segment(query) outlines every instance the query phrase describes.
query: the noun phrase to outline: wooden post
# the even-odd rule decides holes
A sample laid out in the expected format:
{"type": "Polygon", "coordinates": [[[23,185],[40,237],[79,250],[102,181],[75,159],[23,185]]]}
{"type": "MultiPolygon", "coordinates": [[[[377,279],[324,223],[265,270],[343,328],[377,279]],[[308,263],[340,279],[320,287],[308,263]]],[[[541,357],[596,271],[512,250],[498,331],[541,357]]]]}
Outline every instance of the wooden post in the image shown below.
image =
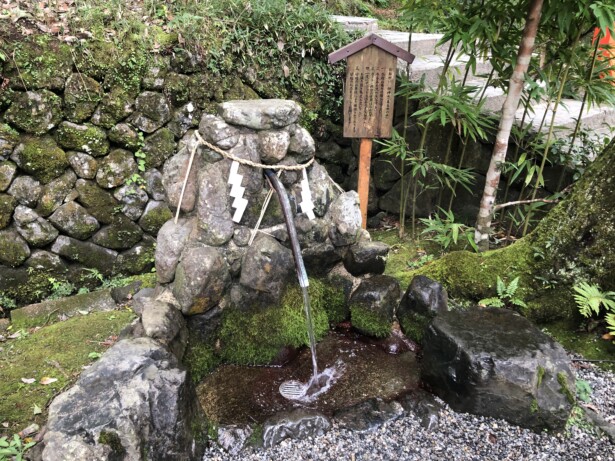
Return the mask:
{"type": "Polygon", "coordinates": [[[358,192],[360,204],[360,208],[362,217],[362,228],[366,230],[367,224],[367,214],[369,195],[370,169],[372,146],[372,139],[366,138],[361,138],[360,143],[359,171],[358,180],[358,192]]]}

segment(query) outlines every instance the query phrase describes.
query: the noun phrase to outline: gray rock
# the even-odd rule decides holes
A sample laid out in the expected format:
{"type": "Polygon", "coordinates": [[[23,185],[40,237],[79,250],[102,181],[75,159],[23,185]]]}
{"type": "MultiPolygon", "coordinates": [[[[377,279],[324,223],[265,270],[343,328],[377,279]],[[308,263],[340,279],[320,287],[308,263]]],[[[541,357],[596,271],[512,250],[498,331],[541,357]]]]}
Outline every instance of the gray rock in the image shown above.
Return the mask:
{"type": "Polygon", "coordinates": [[[217,433],[217,442],[225,451],[234,456],[240,453],[241,450],[245,447],[253,432],[253,429],[249,426],[223,425],[219,425],[217,433]]]}
{"type": "Polygon", "coordinates": [[[102,97],[102,91],[101,86],[97,81],[86,75],[75,73],[68,77],[64,90],[64,109],[66,118],[71,122],[80,123],[91,117],[102,97]]]}
{"type": "Polygon", "coordinates": [[[200,170],[198,178],[199,188],[199,195],[197,208],[198,224],[203,231],[201,241],[206,244],[214,246],[219,246],[224,244],[230,240],[233,236],[234,228],[230,208],[229,197],[227,192],[228,186],[226,179],[228,176],[228,164],[225,162],[219,162],[205,166],[200,170]]]}
{"type": "Polygon", "coordinates": [[[113,126],[108,132],[109,140],[128,150],[135,151],[139,149],[143,144],[143,140],[135,128],[126,123],[120,123],[113,126]]]}
{"type": "Polygon", "coordinates": [[[331,205],[326,216],[333,224],[330,229],[329,236],[332,242],[336,246],[341,246],[350,245],[356,242],[361,229],[362,221],[361,212],[359,206],[359,199],[358,194],[354,191],[350,191],[339,195],[331,205]]]}
{"type": "Polygon", "coordinates": [[[419,389],[403,397],[400,402],[405,411],[408,412],[413,413],[421,419],[421,426],[429,431],[433,431],[437,430],[440,423],[439,413],[444,409],[444,405],[431,394],[423,390],[419,389]]]}
{"type": "Polygon", "coordinates": [[[194,432],[194,428],[199,426],[199,410],[196,404],[196,395],[186,371],[181,368],[176,358],[163,346],[153,339],[144,337],[120,341],[107,351],[100,360],[83,372],[75,386],[54,399],[49,409],[49,418],[44,441],[43,461],[113,460],[124,459],[137,460],[144,459],[145,452],[147,459],[158,461],[201,460],[203,444],[200,434],[194,432]]]}
{"type": "Polygon", "coordinates": [[[116,187],[122,184],[134,174],[136,174],[138,170],[133,154],[129,151],[122,149],[114,149],[99,162],[99,167],[96,176],[96,180],[99,186],[108,189],[116,187]]]}
{"type": "Polygon", "coordinates": [[[180,262],[177,266],[173,288],[173,294],[181,306],[182,314],[187,315],[202,314],[218,304],[231,280],[228,265],[220,250],[206,245],[194,244],[184,249],[180,262]]]}
{"type": "Polygon", "coordinates": [[[84,242],[65,236],[60,235],[55,241],[51,248],[52,252],[65,258],[71,261],[78,262],[87,267],[96,268],[104,275],[108,276],[112,274],[115,262],[118,255],[116,251],[104,248],[89,242],[84,242]]]}
{"type": "Polygon", "coordinates": [[[167,128],[174,134],[176,138],[181,138],[189,129],[197,127],[199,122],[201,111],[191,102],[187,103],[173,111],[171,121],[167,124],[167,128]]]}
{"type": "Polygon", "coordinates": [[[9,122],[20,130],[30,134],[41,135],[53,129],[62,120],[62,99],[49,90],[43,90],[37,91],[28,91],[21,93],[15,93],[15,97],[12,104],[5,112],[5,120],[9,122]]]}
{"type": "Polygon", "coordinates": [[[168,100],[172,106],[177,107],[188,102],[190,95],[190,91],[189,91],[192,79],[188,75],[175,73],[176,72],[170,72],[166,74],[163,91],[168,100]]]}
{"type": "Polygon", "coordinates": [[[100,223],[81,206],[77,202],[71,201],[61,206],[50,216],[49,220],[65,234],[81,240],[85,240],[92,236],[100,227],[100,223]]]}
{"type": "Polygon", "coordinates": [[[174,154],[177,146],[172,132],[166,128],[161,128],[154,133],[147,137],[145,139],[143,147],[141,151],[145,156],[143,159],[143,167],[147,169],[154,168],[161,166],[170,156],[174,154]]]}
{"type": "Polygon", "coordinates": [[[0,229],[6,228],[11,222],[12,217],[14,210],[18,203],[16,199],[12,196],[7,194],[0,194],[0,229]]]}
{"type": "Polygon", "coordinates": [[[398,304],[401,293],[399,283],[395,278],[384,275],[377,275],[370,278],[362,280],[360,285],[354,292],[349,300],[352,325],[363,334],[376,337],[386,337],[390,335],[395,309],[398,304]]]}
{"type": "Polygon", "coordinates": [[[357,276],[370,273],[375,274],[381,274],[384,272],[389,250],[389,246],[382,242],[376,242],[364,241],[350,246],[344,257],[344,266],[352,275],[357,276]]]}
{"type": "Polygon", "coordinates": [[[14,214],[15,226],[18,233],[33,247],[43,247],[53,241],[59,234],[58,230],[51,225],[48,221],[41,217],[33,210],[24,206],[20,205],[16,207],[14,214]]]}
{"type": "Polygon", "coordinates": [[[112,87],[109,93],[104,94],[101,101],[98,106],[91,119],[92,124],[106,128],[110,128],[133,113],[134,109],[134,97],[131,93],[121,86],[112,87]]]}
{"type": "MultiPolygon", "coordinates": [[[[170,158],[164,165],[162,180],[163,185],[166,192],[167,202],[171,207],[177,209],[181,193],[188,169],[190,157],[190,153],[184,150],[170,158]]],[[[182,212],[189,212],[193,210],[196,202],[198,187],[197,181],[198,165],[198,158],[197,162],[193,162],[186,185],[182,201],[181,208],[182,212]]]]}
{"type": "Polygon", "coordinates": [[[17,171],[17,167],[14,162],[8,161],[2,161],[0,164],[0,192],[3,192],[7,190],[15,177],[17,171]]]}
{"type": "Polygon", "coordinates": [[[75,182],[75,188],[78,194],[77,200],[86,208],[89,213],[93,216],[101,223],[106,224],[114,222],[117,217],[118,211],[120,204],[109,192],[101,188],[94,181],[88,180],[80,179],[75,182]]]}
{"type": "MultiPolygon", "coordinates": [[[[0,162],[6,159],[12,154],[13,150],[19,141],[19,133],[8,125],[4,123],[0,123],[0,162]]],[[[2,174],[2,169],[0,169],[0,191],[2,191],[2,174]]]]}
{"type": "Polygon", "coordinates": [[[9,228],[0,230],[0,264],[1,264],[11,267],[16,267],[22,264],[30,255],[30,249],[26,241],[19,235],[15,229],[9,228]]]}
{"type": "Polygon", "coordinates": [[[230,101],[220,104],[219,109],[219,114],[227,123],[242,126],[259,130],[265,130],[275,128],[281,128],[295,123],[301,113],[301,108],[296,102],[288,100],[272,99],[266,100],[256,100],[230,101]]]}
{"type": "Polygon", "coordinates": [[[203,139],[223,149],[231,149],[239,142],[239,130],[235,127],[228,125],[222,118],[209,114],[204,114],[201,118],[199,125],[199,132],[203,137],[203,139]]]}
{"type": "Polygon", "coordinates": [[[109,151],[109,142],[105,130],[99,127],[89,124],[80,125],[75,123],[64,121],[59,126],[56,135],[58,142],[61,146],[67,149],[85,152],[96,157],[104,155],[109,151]]]}
{"type": "Polygon", "coordinates": [[[307,272],[311,275],[324,275],[341,260],[341,256],[331,242],[328,241],[320,243],[313,243],[302,249],[302,254],[307,272]]]}
{"type": "Polygon", "coordinates": [[[144,236],[142,240],[127,251],[121,253],[116,260],[116,272],[124,274],[141,274],[152,271],[154,265],[154,257],[156,242],[156,240],[149,236],[144,236]]]}
{"type": "Polygon", "coordinates": [[[68,161],[78,177],[86,179],[92,179],[95,177],[98,170],[98,163],[95,158],[85,153],[81,152],[69,151],[71,152],[67,152],[68,161]]]}
{"type": "Polygon", "coordinates": [[[151,235],[156,236],[159,230],[167,221],[173,217],[172,213],[165,202],[154,201],[152,200],[147,205],[138,223],[144,231],[151,235]]]}
{"type": "Polygon", "coordinates": [[[145,190],[153,200],[160,201],[165,200],[165,190],[162,181],[162,174],[156,169],[149,169],[144,173],[145,185],[145,190]]]}
{"type": "Polygon", "coordinates": [[[288,152],[294,156],[298,162],[302,163],[312,158],[315,154],[315,143],[309,132],[304,128],[298,125],[291,125],[288,129],[290,136],[290,141],[288,149],[288,152]]]}
{"type": "Polygon", "coordinates": [[[575,399],[574,376],[570,368],[570,362],[563,348],[526,319],[506,309],[490,308],[445,312],[435,317],[425,333],[421,377],[433,390],[455,410],[503,419],[519,426],[536,430],[548,429],[559,430],[564,427],[575,399]]]}
{"type": "Polygon", "coordinates": [[[143,235],[143,229],[126,217],[122,218],[118,217],[116,221],[108,225],[104,226],[96,233],[92,237],[91,241],[98,245],[115,250],[123,250],[131,248],[139,242],[143,235]]]}
{"type": "Polygon", "coordinates": [[[141,321],[146,335],[151,338],[155,339],[169,348],[179,361],[182,360],[187,344],[188,336],[188,332],[184,318],[179,310],[166,302],[151,300],[145,304],[141,316],[141,321]]]}
{"type": "Polygon", "coordinates": [[[331,424],[328,418],[322,414],[316,411],[307,409],[297,409],[287,412],[279,413],[266,421],[263,425],[263,444],[266,448],[270,448],[286,439],[299,439],[301,440],[322,435],[330,428],[331,424]]]}
{"type": "Polygon", "coordinates": [[[22,171],[33,176],[42,183],[46,184],[57,178],[64,173],[69,164],[68,160],[64,151],[60,149],[52,137],[46,135],[44,136],[22,136],[20,144],[14,150],[10,158],[17,164],[22,171]]]}
{"type": "Polygon", "coordinates": [[[35,269],[41,271],[47,271],[51,273],[60,274],[67,272],[67,265],[59,256],[44,250],[34,250],[24,264],[28,268],[35,269]]]}
{"type": "Polygon", "coordinates": [[[413,278],[399,305],[398,312],[398,316],[402,316],[408,313],[415,313],[432,317],[443,312],[448,312],[448,295],[446,289],[439,283],[422,275],[418,275],[413,278]]]}
{"type": "Polygon", "coordinates": [[[36,207],[41,196],[42,192],[42,187],[39,181],[30,176],[19,176],[14,179],[8,191],[9,194],[16,198],[20,204],[31,208],[36,207]]]}
{"type": "Polygon", "coordinates": [[[399,418],[403,415],[403,408],[401,404],[395,401],[385,402],[381,399],[377,398],[373,398],[348,408],[339,411],[334,414],[334,419],[341,427],[355,431],[367,431],[374,430],[383,425],[385,422],[399,418]]]}
{"type": "Polygon", "coordinates": [[[196,219],[186,219],[180,218],[176,225],[174,220],[167,221],[158,232],[155,259],[157,279],[159,283],[167,283],[172,281],[174,277],[176,268],[180,257],[188,240],[196,225],[196,219]]]}
{"type": "MultiPolygon", "coordinates": [[[[340,191],[335,187],[325,168],[319,164],[314,163],[308,173],[308,180],[314,206],[314,212],[317,217],[323,217],[327,212],[331,203],[340,195],[340,191]]],[[[300,194],[296,193],[294,194],[297,196],[300,194]]]]}
{"type": "Polygon", "coordinates": [[[280,162],[285,157],[289,147],[290,141],[290,136],[288,132],[283,130],[268,130],[259,132],[258,137],[262,162],[266,164],[275,164],[280,162]]]}
{"type": "Polygon", "coordinates": [[[148,133],[152,133],[166,124],[171,118],[171,107],[164,94],[150,91],[145,91],[137,97],[135,106],[137,111],[129,118],[129,122],[142,131],[148,133]]]}
{"type": "Polygon", "coordinates": [[[275,297],[280,297],[285,284],[295,275],[294,270],[294,264],[291,251],[283,246],[273,238],[266,235],[260,235],[248,249],[243,259],[240,280],[241,285],[257,291],[271,294],[275,297]]]}
{"type": "Polygon", "coordinates": [[[164,80],[170,66],[170,57],[157,55],[152,55],[144,76],[142,80],[142,87],[148,90],[162,90],[164,86],[164,80]]]}
{"type": "Polygon", "coordinates": [[[141,188],[134,185],[125,185],[116,189],[113,194],[114,198],[123,204],[122,207],[122,212],[133,221],[137,220],[141,216],[149,198],[146,192],[141,188]]]}
{"type": "Polygon", "coordinates": [[[52,214],[55,210],[61,206],[65,199],[71,192],[74,185],[76,184],[77,178],[74,172],[70,170],[68,170],[60,177],[43,186],[41,196],[36,210],[39,215],[46,217],[52,214]]]}
{"type": "Polygon", "coordinates": [[[207,343],[211,343],[212,339],[216,337],[221,328],[223,310],[218,306],[217,306],[202,314],[192,315],[186,318],[191,338],[195,338],[199,341],[207,343]]]}
{"type": "Polygon", "coordinates": [[[339,286],[343,289],[346,302],[348,303],[350,299],[353,292],[354,292],[361,282],[360,278],[355,277],[346,270],[343,264],[339,264],[327,273],[327,280],[335,286],[339,286]]]}

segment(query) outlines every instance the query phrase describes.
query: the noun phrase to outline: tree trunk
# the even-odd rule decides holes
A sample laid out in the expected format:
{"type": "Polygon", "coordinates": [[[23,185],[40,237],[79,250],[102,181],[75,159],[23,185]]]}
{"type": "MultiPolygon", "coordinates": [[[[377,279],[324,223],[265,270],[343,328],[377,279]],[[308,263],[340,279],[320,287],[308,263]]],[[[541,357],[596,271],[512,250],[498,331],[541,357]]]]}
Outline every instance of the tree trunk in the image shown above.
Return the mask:
{"type": "Polygon", "coordinates": [[[502,114],[490,163],[486,176],[486,181],[477,219],[475,235],[475,241],[481,251],[488,250],[489,244],[489,235],[497,191],[501,174],[501,166],[505,160],[511,130],[516,110],[519,104],[525,76],[529,65],[540,20],[543,0],[532,0],[530,6],[515,66],[509,85],[507,96],[502,109],[502,114]]]}
{"type": "Polygon", "coordinates": [[[475,301],[495,295],[496,277],[500,276],[507,284],[519,275],[520,281],[516,296],[525,300],[528,306],[524,313],[535,321],[548,321],[569,317],[577,311],[573,296],[572,286],[582,281],[598,284],[603,291],[615,291],[615,212],[615,139],[591,165],[567,197],[554,207],[530,234],[509,247],[480,254],[465,252],[451,252],[435,262],[416,271],[413,275],[423,274],[444,284],[453,298],[475,301]]]}

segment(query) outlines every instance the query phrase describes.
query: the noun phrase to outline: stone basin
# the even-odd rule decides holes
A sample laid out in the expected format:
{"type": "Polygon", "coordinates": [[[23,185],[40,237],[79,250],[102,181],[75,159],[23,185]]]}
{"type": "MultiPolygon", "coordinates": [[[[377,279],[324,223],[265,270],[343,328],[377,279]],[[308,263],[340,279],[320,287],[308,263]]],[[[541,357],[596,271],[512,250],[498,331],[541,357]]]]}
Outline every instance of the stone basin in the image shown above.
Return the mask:
{"type": "Polygon", "coordinates": [[[328,416],[333,415],[337,410],[349,407],[369,399],[377,397],[385,401],[394,399],[417,388],[419,383],[419,370],[415,353],[409,350],[395,355],[388,352],[387,340],[371,340],[350,332],[333,331],[317,345],[319,371],[341,360],[346,367],[344,373],[331,388],[314,402],[307,404],[290,401],[281,396],[278,389],[281,383],[287,380],[297,380],[306,383],[312,375],[311,355],[309,349],[305,348],[288,364],[282,367],[248,367],[224,365],[205,378],[197,387],[197,395],[208,418],[220,424],[248,424],[261,423],[275,414],[302,407],[316,410],[328,416]]]}

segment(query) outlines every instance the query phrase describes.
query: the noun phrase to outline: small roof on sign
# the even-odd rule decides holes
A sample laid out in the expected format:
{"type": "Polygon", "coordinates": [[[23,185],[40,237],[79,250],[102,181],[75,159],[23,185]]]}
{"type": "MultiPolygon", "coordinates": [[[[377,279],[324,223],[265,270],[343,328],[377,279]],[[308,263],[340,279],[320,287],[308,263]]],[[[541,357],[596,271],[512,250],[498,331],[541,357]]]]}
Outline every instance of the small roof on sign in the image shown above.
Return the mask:
{"type": "Polygon", "coordinates": [[[328,61],[331,64],[335,63],[343,59],[345,59],[369,46],[373,45],[405,61],[409,64],[413,62],[415,56],[407,51],[373,33],[370,33],[364,37],[341,48],[329,54],[328,61]]]}

